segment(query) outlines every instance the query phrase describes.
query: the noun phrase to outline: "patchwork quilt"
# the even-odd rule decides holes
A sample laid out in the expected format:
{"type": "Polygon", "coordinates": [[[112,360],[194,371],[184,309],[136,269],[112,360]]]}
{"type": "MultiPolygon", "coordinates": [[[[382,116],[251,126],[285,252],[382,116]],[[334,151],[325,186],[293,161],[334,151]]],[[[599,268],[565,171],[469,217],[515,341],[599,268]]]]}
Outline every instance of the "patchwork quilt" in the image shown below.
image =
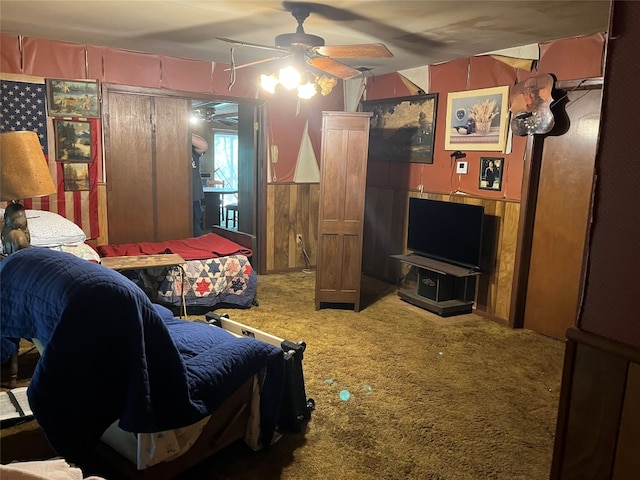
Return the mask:
{"type": "Polygon", "coordinates": [[[255,297],[257,285],[257,275],[253,269],[247,257],[242,255],[231,256],[198,260],[190,260],[182,267],[163,267],[140,270],[123,271],[122,273],[138,285],[157,303],[170,306],[182,306],[183,295],[186,306],[198,306],[213,307],[220,304],[238,307],[251,307],[255,297]]]}

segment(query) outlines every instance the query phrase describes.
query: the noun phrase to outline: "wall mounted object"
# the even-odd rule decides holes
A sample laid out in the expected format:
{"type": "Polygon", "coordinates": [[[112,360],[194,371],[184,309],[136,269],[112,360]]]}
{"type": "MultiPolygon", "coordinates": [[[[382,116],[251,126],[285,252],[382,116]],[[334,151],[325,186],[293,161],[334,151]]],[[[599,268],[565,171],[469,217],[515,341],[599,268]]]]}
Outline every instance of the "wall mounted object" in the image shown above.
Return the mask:
{"type": "Polygon", "coordinates": [[[438,94],[428,94],[415,96],[369,101],[362,102],[363,111],[372,113],[369,141],[369,160],[400,161],[422,163],[433,163],[434,136],[438,94]]]}
{"type": "Polygon", "coordinates": [[[509,86],[449,93],[447,97],[447,107],[445,141],[445,150],[452,150],[497,151],[504,152],[509,121],[508,98],[509,86]]]}

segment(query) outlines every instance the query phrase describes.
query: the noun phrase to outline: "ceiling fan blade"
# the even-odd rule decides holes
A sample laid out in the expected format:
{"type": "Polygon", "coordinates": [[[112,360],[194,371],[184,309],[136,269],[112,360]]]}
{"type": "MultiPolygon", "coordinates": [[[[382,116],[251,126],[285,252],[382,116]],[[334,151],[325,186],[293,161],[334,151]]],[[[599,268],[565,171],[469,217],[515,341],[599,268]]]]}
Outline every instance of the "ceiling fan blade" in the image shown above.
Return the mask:
{"type": "Polygon", "coordinates": [[[373,44],[336,45],[328,45],[315,47],[311,48],[314,52],[320,55],[336,58],[378,58],[393,57],[393,55],[386,46],[380,43],[375,43],[373,44]]]}
{"type": "Polygon", "coordinates": [[[278,51],[287,54],[291,52],[287,49],[279,47],[262,45],[236,40],[220,37],[214,37],[215,39],[223,41],[227,43],[236,45],[237,46],[244,46],[261,49],[267,50],[278,51]]]}
{"type": "Polygon", "coordinates": [[[281,60],[286,58],[290,55],[286,55],[282,57],[272,57],[251,62],[242,64],[227,68],[223,71],[229,71],[233,69],[237,70],[243,68],[257,65],[269,62],[276,60],[281,60]]]}
{"type": "Polygon", "coordinates": [[[331,75],[339,78],[345,80],[355,77],[362,74],[362,72],[347,65],[327,57],[315,57],[307,60],[310,65],[331,75]]]}

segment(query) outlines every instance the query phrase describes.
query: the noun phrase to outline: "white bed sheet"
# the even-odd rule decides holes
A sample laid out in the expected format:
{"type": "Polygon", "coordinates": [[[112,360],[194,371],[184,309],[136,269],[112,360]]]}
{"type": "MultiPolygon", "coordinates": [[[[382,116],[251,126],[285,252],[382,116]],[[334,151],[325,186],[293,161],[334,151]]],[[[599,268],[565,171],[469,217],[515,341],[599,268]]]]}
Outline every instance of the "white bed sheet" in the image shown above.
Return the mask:
{"type": "MultiPolygon", "coordinates": [[[[135,465],[138,470],[143,470],[159,463],[170,461],[182,455],[189,450],[200,436],[211,415],[194,424],[176,429],[161,432],[149,433],[137,433],[127,432],[118,427],[118,421],[114,422],[102,435],[101,440],[135,465]]],[[[260,400],[259,375],[254,375],[250,416],[245,434],[245,443],[254,450],[259,450],[262,446],[259,441],[260,407],[260,400]]]]}

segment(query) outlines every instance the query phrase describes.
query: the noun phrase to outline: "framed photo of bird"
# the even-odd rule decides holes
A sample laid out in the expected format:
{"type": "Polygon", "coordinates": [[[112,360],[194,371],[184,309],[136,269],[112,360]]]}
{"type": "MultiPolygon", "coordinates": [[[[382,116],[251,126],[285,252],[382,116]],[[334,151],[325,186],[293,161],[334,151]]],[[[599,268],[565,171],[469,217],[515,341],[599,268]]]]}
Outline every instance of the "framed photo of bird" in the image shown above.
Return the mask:
{"type": "Polygon", "coordinates": [[[509,107],[508,102],[509,86],[448,93],[445,138],[445,150],[460,150],[495,151],[504,152],[509,124],[509,107]]]}

